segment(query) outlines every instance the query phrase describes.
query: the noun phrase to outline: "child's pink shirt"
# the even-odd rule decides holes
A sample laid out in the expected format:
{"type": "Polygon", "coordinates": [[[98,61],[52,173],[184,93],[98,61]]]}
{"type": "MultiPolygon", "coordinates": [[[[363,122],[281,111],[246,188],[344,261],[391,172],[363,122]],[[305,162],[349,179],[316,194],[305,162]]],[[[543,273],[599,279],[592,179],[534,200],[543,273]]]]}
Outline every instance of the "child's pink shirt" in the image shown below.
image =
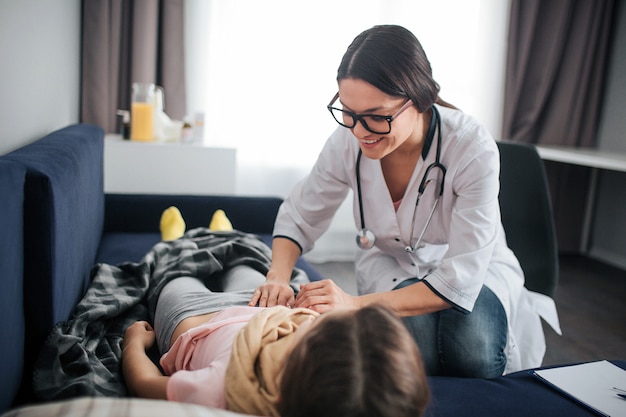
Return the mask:
{"type": "Polygon", "coordinates": [[[215,315],[211,320],[182,334],[175,342],[168,352],[161,357],[160,363],[166,374],[170,376],[167,386],[167,399],[173,401],[194,403],[212,407],[226,409],[226,403],[224,391],[226,369],[230,359],[233,341],[240,329],[245,326],[252,316],[260,311],[258,307],[232,307],[224,310],[215,315]]]}

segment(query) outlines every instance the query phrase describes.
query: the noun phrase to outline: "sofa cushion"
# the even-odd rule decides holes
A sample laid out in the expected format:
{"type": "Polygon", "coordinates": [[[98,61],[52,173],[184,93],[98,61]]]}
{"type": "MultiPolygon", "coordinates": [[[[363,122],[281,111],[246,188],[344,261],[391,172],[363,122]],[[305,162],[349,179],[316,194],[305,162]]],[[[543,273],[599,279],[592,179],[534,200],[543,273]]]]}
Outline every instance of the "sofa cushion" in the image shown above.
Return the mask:
{"type": "Polygon", "coordinates": [[[116,265],[127,262],[139,263],[156,243],[160,242],[161,238],[160,233],[129,233],[120,232],[116,233],[104,233],[96,260],[97,263],[103,263],[112,265],[116,265]]]}
{"type": "Polygon", "coordinates": [[[104,215],[103,170],[103,131],[99,127],[87,125],[73,125],[52,133],[2,157],[22,164],[26,169],[24,212],[24,241],[25,245],[24,288],[24,302],[26,311],[27,337],[26,363],[31,363],[44,337],[57,322],[66,320],[88,286],[89,275],[101,237],[104,215]]]}
{"type": "MultiPolygon", "coordinates": [[[[533,375],[533,370],[523,370],[493,379],[466,378],[444,377],[440,376],[428,378],[432,398],[424,417],[462,416],[471,417],[477,417],[501,415],[509,417],[549,417],[556,416],[579,417],[592,417],[597,415],[588,408],[565,394],[541,381],[533,375]]],[[[621,368],[626,370],[626,361],[614,359],[613,363],[621,368]]],[[[542,369],[554,367],[550,366],[542,369]]]]}
{"type": "Polygon", "coordinates": [[[23,192],[26,170],[17,164],[0,160],[0,201],[2,201],[2,214],[0,220],[0,315],[3,323],[0,327],[0,385],[0,414],[12,404],[18,391],[22,377],[22,370],[25,330],[24,320],[23,297],[23,192]]]}

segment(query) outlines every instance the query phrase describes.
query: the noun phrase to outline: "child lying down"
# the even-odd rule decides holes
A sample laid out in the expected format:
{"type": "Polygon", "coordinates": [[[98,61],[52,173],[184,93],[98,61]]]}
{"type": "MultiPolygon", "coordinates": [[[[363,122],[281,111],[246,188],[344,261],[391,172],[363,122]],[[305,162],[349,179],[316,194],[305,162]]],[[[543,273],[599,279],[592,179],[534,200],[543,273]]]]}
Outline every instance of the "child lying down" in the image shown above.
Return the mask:
{"type": "MultiPolygon", "coordinates": [[[[294,416],[345,415],[366,416],[420,416],[428,403],[429,392],[419,351],[401,320],[383,306],[336,310],[321,315],[309,309],[280,306],[263,308],[248,305],[253,292],[265,278],[260,272],[244,264],[227,270],[209,289],[201,279],[192,276],[173,279],[160,291],[152,327],[147,321],[138,321],[127,328],[123,344],[122,363],[127,386],[134,396],[196,403],[251,414],[289,417],[294,416]],[[159,347],[162,372],[145,352],[155,344],[159,347]]],[[[184,221],[176,208],[170,208],[163,213],[161,231],[164,240],[176,239],[184,234],[184,221]]],[[[216,230],[233,229],[222,211],[216,214],[210,228],[216,230]]]]}

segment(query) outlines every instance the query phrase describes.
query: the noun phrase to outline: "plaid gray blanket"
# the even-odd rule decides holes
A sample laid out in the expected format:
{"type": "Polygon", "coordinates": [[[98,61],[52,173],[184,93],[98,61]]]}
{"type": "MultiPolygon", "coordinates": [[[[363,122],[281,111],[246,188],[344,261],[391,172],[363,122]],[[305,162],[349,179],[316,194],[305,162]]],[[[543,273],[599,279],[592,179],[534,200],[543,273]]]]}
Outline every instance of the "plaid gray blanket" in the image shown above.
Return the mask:
{"type": "MultiPolygon", "coordinates": [[[[156,244],[139,263],[126,263],[115,266],[104,264],[97,264],[92,271],[92,282],[88,290],[75,309],[70,320],[56,325],[45,342],[36,364],[33,376],[33,386],[37,397],[43,400],[56,400],[81,396],[107,396],[120,397],[128,395],[121,369],[121,345],[125,329],[137,320],[152,321],[159,293],[168,282],[179,277],[188,276],[198,277],[206,282],[216,273],[239,265],[247,265],[264,274],[268,271],[272,250],[254,235],[238,232],[212,232],[204,228],[189,230],[181,239],[156,244]]],[[[295,270],[292,282],[306,280],[303,271],[295,270]]]]}

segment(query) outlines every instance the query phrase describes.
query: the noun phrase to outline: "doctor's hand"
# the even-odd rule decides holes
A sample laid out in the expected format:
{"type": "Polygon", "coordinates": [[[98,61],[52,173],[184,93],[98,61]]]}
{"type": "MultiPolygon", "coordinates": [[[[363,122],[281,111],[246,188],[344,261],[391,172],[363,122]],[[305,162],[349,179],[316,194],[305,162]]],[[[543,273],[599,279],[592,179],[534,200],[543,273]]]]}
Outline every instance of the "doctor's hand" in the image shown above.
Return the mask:
{"type": "Polygon", "coordinates": [[[271,307],[278,305],[283,305],[289,307],[293,306],[295,301],[293,288],[291,288],[289,284],[277,279],[272,279],[268,277],[266,281],[256,289],[249,303],[250,306],[271,307]]]}
{"type": "Polygon", "coordinates": [[[356,298],[346,293],[333,281],[329,279],[316,281],[302,285],[295,301],[295,307],[302,307],[311,309],[319,313],[322,313],[339,308],[356,308],[358,305],[356,298]]]}

